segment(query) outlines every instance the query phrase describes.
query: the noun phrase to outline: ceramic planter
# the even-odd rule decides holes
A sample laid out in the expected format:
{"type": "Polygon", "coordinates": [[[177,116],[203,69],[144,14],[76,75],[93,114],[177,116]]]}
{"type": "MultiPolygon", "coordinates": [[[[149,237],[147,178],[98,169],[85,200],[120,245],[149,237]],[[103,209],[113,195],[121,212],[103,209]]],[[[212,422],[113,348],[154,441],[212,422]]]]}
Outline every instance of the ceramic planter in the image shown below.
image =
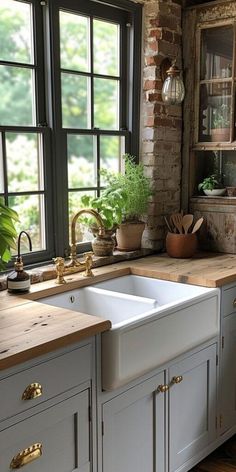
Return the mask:
{"type": "Polygon", "coordinates": [[[205,195],[210,196],[221,196],[225,194],[226,190],[225,188],[221,188],[219,189],[215,189],[209,190],[205,189],[203,190],[205,194],[205,195]]]}
{"type": "Polygon", "coordinates": [[[127,223],[122,223],[117,230],[116,234],[117,244],[117,249],[121,251],[128,251],[137,250],[141,248],[141,244],[142,236],[145,226],[145,222],[125,222],[127,223]]]}
{"type": "Polygon", "coordinates": [[[179,258],[189,258],[193,256],[197,249],[197,238],[196,233],[190,233],[184,234],[172,233],[168,232],[166,239],[166,251],[170,257],[179,258]]]}

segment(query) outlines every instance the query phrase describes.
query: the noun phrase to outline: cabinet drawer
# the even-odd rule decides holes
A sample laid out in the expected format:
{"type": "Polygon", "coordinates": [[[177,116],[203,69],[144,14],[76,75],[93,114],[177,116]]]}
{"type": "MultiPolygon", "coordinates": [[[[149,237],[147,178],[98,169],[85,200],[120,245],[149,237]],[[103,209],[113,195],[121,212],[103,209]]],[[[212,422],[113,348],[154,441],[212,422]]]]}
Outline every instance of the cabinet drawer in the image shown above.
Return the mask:
{"type": "Polygon", "coordinates": [[[9,470],[19,469],[27,464],[26,468],[28,472],[69,472],[89,472],[90,468],[90,436],[88,415],[89,399],[89,389],[84,391],[58,404],[15,425],[0,432],[0,468],[1,472],[9,472],[9,470]]]}
{"type": "Polygon", "coordinates": [[[222,294],[222,310],[223,316],[226,316],[230,314],[235,311],[236,311],[236,286],[234,286],[223,291],[222,294]]]}
{"type": "Polygon", "coordinates": [[[91,377],[91,345],[89,344],[80,348],[41,363],[23,371],[15,374],[0,381],[0,420],[2,420],[15,415],[36,406],[41,403],[90,379],[91,377]],[[21,398],[24,394],[25,399],[21,398]],[[38,386],[31,384],[40,384],[38,386]]]}

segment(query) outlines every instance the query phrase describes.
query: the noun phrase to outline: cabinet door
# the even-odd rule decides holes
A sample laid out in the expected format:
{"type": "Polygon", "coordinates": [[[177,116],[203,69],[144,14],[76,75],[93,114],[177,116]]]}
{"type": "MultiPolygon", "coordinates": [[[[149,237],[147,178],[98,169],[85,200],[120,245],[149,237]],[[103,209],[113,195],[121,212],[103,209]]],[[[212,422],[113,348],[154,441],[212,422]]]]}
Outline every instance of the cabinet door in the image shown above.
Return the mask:
{"type": "Polygon", "coordinates": [[[216,438],[216,428],[215,424],[216,412],[216,346],[213,345],[185,359],[181,362],[174,365],[169,369],[169,384],[170,384],[169,397],[169,471],[172,472],[176,470],[183,464],[197,454],[212,441],[216,438]]]}
{"type": "Polygon", "coordinates": [[[103,405],[103,420],[104,424],[103,433],[103,472],[164,472],[164,449],[165,439],[164,416],[164,393],[156,392],[159,385],[164,383],[164,374],[162,373],[138,385],[108,402],[103,405]]]}
{"type": "Polygon", "coordinates": [[[236,350],[236,314],[234,313],[223,319],[223,336],[222,351],[221,374],[221,419],[220,423],[221,427],[221,434],[231,427],[235,425],[236,421],[236,350]]]}
{"type": "Polygon", "coordinates": [[[27,472],[88,472],[91,470],[90,457],[89,430],[90,430],[88,410],[89,406],[89,391],[85,390],[79,394],[39,413],[15,425],[0,432],[0,472],[7,472],[11,469],[22,467],[22,457],[29,460],[27,467],[27,472]],[[35,449],[31,454],[28,448],[35,449]],[[13,463],[15,467],[9,465],[13,463]]]}

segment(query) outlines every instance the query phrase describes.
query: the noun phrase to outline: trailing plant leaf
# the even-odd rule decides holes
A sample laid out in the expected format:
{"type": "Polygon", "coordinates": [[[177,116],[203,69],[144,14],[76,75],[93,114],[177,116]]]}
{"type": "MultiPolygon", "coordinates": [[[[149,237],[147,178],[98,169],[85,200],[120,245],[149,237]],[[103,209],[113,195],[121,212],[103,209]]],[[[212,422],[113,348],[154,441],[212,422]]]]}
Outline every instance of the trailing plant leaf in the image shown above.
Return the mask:
{"type": "Polygon", "coordinates": [[[0,201],[0,270],[4,270],[7,262],[11,259],[10,248],[15,249],[16,245],[15,238],[16,240],[17,234],[14,223],[18,221],[18,216],[16,212],[5,205],[1,199],[0,201]]]}

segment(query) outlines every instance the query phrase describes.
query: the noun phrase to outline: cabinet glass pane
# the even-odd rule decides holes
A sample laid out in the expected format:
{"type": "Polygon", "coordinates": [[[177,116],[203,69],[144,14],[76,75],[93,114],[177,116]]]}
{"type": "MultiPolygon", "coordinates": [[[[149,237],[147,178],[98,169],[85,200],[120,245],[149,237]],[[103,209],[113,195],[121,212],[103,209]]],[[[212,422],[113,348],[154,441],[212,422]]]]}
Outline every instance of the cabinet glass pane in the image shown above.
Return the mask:
{"type": "Polygon", "coordinates": [[[94,81],[94,117],[95,127],[103,129],[118,129],[119,103],[118,81],[114,80],[95,78],[94,81]]]}
{"type": "MultiPolygon", "coordinates": [[[[19,214],[20,220],[16,225],[17,231],[18,233],[23,230],[27,231],[31,237],[32,243],[32,250],[35,252],[46,248],[45,239],[45,218],[44,199],[44,195],[26,195],[24,196],[13,196],[9,197],[9,206],[15,210],[19,214]]],[[[29,253],[28,242],[26,241],[25,247],[23,244],[23,240],[22,238],[21,253],[29,253]]]]}
{"type": "Polygon", "coordinates": [[[43,182],[43,161],[41,140],[39,134],[27,133],[6,133],[6,148],[7,166],[8,188],[8,192],[25,192],[43,190],[44,185],[43,182]]]}
{"type": "Polygon", "coordinates": [[[32,40],[31,31],[32,33],[31,24],[31,5],[26,3],[13,0],[1,0],[0,5],[0,60],[11,62],[29,63],[33,63],[32,40]]]}
{"type": "Polygon", "coordinates": [[[68,135],[67,139],[68,153],[68,187],[72,189],[75,188],[91,187],[96,185],[97,177],[97,169],[94,138],[93,136],[77,135],[68,135]]]}
{"type": "Polygon", "coordinates": [[[226,78],[232,76],[232,68],[233,46],[233,29],[232,25],[226,26],[220,27],[216,27],[203,30],[201,36],[201,80],[216,78],[226,78]]]}
{"type": "Polygon", "coordinates": [[[61,77],[62,97],[62,115],[63,127],[68,128],[82,128],[82,129],[90,127],[89,122],[88,104],[89,100],[88,96],[89,80],[88,78],[83,76],[72,74],[62,73],[61,77]]]}
{"type": "Polygon", "coordinates": [[[214,83],[206,84],[201,84],[200,89],[199,125],[199,141],[226,142],[230,140],[230,129],[231,107],[231,83],[229,82],[214,83]]]}
{"type": "Polygon", "coordinates": [[[115,24],[104,21],[98,20],[94,20],[93,24],[94,44],[93,42],[94,56],[94,72],[99,74],[106,75],[119,76],[119,26],[115,24]]]}
{"type": "Polygon", "coordinates": [[[8,125],[29,126],[35,124],[34,95],[33,78],[32,76],[33,72],[31,69],[7,66],[0,65],[0,126],[8,125]]]}
{"type": "Polygon", "coordinates": [[[209,151],[197,151],[195,157],[195,177],[194,194],[199,194],[203,195],[203,191],[198,192],[198,184],[208,177],[213,174],[217,177],[217,179],[222,185],[222,187],[226,187],[226,196],[231,196],[236,197],[236,151],[230,150],[219,150],[209,151]]]}
{"type": "Polygon", "coordinates": [[[89,18],[82,16],[60,11],[60,50],[61,68],[85,72],[89,72],[89,53],[90,55],[89,46],[89,18]]]}

